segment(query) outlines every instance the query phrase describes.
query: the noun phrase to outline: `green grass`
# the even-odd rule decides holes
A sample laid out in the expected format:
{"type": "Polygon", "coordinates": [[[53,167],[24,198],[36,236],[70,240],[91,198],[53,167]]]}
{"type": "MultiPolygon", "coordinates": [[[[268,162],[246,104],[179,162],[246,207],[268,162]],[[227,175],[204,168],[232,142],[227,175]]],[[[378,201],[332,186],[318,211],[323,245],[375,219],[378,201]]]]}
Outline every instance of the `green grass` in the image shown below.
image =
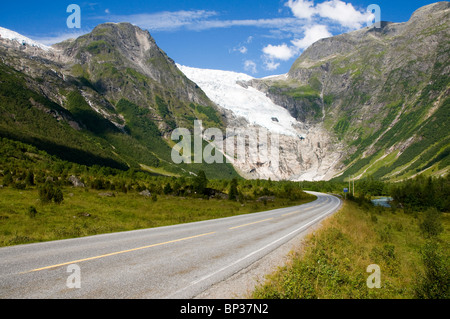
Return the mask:
{"type": "MultiPolygon", "coordinates": [[[[325,221],[323,227],[307,239],[303,249],[294,252],[290,263],[269,276],[266,282],[255,289],[252,298],[287,299],[393,299],[415,298],[418,282],[423,278],[424,268],[421,256],[421,251],[427,242],[421,235],[419,226],[421,218],[398,211],[394,212],[390,209],[362,207],[353,202],[347,201],[340,212],[325,221]],[[381,289],[368,289],[366,282],[370,274],[366,272],[368,266],[374,264],[379,265],[381,269],[381,289]]],[[[438,240],[442,248],[441,253],[444,257],[444,263],[448,269],[450,226],[450,214],[444,214],[443,223],[445,231],[438,240]]]]}
{"type": "Polygon", "coordinates": [[[388,169],[396,159],[398,155],[399,151],[394,151],[387,155],[382,151],[374,154],[368,157],[370,160],[370,162],[365,161],[365,162],[360,161],[358,164],[367,163],[352,175],[357,176],[362,175],[362,178],[365,178],[371,176],[381,168],[385,168],[388,169]],[[386,156],[383,158],[381,157],[386,156]]]}
{"type": "Polygon", "coordinates": [[[300,200],[276,199],[272,202],[263,203],[254,200],[241,202],[236,202],[227,200],[194,198],[190,197],[178,197],[159,195],[156,201],[133,192],[124,193],[107,191],[98,191],[67,187],[63,188],[64,200],[61,204],[44,204],[40,202],[37,188],[31,188],[21,190],[6,187],[0,189],[0,246],[5,246],[71,238],[107,233],[157,227],[239,215],[274,209],[282,207],[300,205],[315,200],[313,196],[300,200]],[[32,205],[38,213],[34,217],[30,216],[29,211],[32,205]],[[103,193],[112,193],[113,197],[99,196],[103,193]]]}

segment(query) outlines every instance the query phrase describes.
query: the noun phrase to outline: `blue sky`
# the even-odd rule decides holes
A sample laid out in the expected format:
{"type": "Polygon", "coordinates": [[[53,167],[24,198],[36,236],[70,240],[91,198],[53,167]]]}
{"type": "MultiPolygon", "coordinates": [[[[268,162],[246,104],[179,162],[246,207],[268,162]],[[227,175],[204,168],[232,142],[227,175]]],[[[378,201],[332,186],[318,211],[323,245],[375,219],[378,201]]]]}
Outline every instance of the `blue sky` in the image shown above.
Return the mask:
{"type": "Polygon", "coordinates": [[[367,26],[367,7],[371,4],[378,4],[381,9],[381,17],[383,21],[406,22],[417,8],[437,1],[405,0],[233,0],[196,0],[188,1],[122,0],[104,1],[100,0],[84,1],[43,1],[4,1],[1,6],[0,17],[0,26],[13,30],[45,44],[50,44],[90,32],[96,25],[106,22],[130,22],[149,31],[161,48],[178,63],[194,67],[227,70],[246,73],[255,77],[261,77],[288,72],[295,59],[313,42],[321,38],[351,31],[367,26]],[[69,15],[66,11],[69,4],[78,4],[81,9],[81,29],[68,29],[66,22],[69,15]]]}

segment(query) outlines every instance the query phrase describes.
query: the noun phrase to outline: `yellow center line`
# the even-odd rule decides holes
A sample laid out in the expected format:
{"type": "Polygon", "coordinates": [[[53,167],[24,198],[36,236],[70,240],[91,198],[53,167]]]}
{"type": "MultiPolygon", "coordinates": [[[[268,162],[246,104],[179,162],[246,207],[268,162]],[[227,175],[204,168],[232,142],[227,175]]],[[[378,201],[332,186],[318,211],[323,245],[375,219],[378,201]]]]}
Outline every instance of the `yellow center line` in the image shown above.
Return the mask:
{"type": "Polygon", "coordinates": [[[255,222],[242,225],[230,228],[229,229],[231,230],[247,226],[255,224],[260,223],[271,220],[275,219],[274,218],[270,218],[268,219],[267,219],[255,222]]]}
{"type": "Polygon", "coordinates": [[[136,248],[127,250],[120,251],[102,255],[77,260],[63,263],[35,269],[24,273],[28,273],[35,272],[55,268],[72,264],[103,258],[135,251],[141,250],[164,245],[179,242],[201,237],[214,234],[216,232],[212,232],[199,235],[188,237],[160,243],[150,245],[136,248]]]}
{"type": "Polygon", "coordinates": [[[295,214],[302,213],[314,208],[316,207],[312,207],[301,211],[297,211],[290,213],[289,213],[282,215],[282,217],[289,216],[295,214]]]}
{"type": "Polygon", "coordinates": [[[299,213],[302,213],[315,208],[323,205],[321,204],[314,206],[301,211],[297,211],[290,213],[288,213],[281,216],[283,217],[288,216],[299,213]]]}

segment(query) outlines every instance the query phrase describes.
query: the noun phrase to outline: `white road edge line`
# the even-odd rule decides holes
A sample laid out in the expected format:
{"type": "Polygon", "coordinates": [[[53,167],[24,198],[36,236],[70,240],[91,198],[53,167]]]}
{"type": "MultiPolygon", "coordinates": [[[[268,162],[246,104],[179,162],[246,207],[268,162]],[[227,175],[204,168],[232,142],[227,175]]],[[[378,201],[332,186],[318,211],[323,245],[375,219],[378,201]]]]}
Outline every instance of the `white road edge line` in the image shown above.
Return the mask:
{"type": "Polygon", "coordinates": [[[338,204],[323,214],[299,228],[284,236],[276,240],[257,250],[243,257],[227,266],[224,267],[208,275],[203,277],[198,280],[193,282],[188,286],[181,289],[170,295],[169,295],[168,299],[174,296],[207,279],[235,265],[243,261],[275,244],[293,235],[294,234],[299,232],[313,224],[328,215],[332,212],[336,210],[341,204],[341,200],[338,199],[338,204]]]}

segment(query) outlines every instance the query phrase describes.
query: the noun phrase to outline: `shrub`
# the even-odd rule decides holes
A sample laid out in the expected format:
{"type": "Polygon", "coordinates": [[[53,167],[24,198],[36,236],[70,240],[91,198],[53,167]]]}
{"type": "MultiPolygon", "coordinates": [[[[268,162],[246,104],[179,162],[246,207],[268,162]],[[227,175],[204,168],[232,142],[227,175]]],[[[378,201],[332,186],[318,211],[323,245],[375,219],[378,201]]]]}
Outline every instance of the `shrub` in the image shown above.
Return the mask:
{"type": "Polygon", "coordinates": [[[53,199],[54,202],[58,204],[60,204],[64,199],[62,191],[60,188],[54,188],[53,199]]]}
{"type": "Polygon", "coordinates": [[[163,191],[165,195],[168,195],[172,193],[173,191],[173,190],[170,183],[167,183],[164,187],[163,191]]]}
{"type": "Polygon", "coordinates": [[[388,224],[383,228],[377,231],[379,238],[381,242],[390,242],[392,239],[392,228],[390,224],[388,224]]]}
{"type": "Polygon", "coordinates": [[[230,184],[229,196],[229,200],[236,201],[237,199],[238,193],[237,186],[238,182],[236,178],[233,178],[233,179],[230,184]]]}
{"type": "Polygon", "coordinates": [[[35,207],[34,206],[30,206],[28,209],[28,214],[30,218],[35,218],[37,214],[37,211],[35,207]]]}
{"type": "Polygon", "coordinates": [[[200,171],[199,171],[197,175],[194,179],[193,182],[193,190],[198,194],[204,194],[207,187],[208,181],[208,180],[204,171],[202,170],[200,171]]]}
{"type": "Polygon", "coordinates": [[[53,201],[58,204],[62,202],[64,200],[63,195],[63,194],[60,188],[55,186],[54,184],[50,182],[46,182],[40,189],[39,187],[39,196],[41,201],[45,203],[49,203],[49,202],[53,201]]]}
{"type": "Polygon", "coordinates": [[[101,179],[95,179],[92,183],[91,188],[95,190],[101,190],[105,189],[105,184],[104,186],[105,182],[101,179]]]}
{"type": "Polygon", "coordinates": [[[443,232],[442,217],[442,213],[435,208],[429,208],[425,213],[424,219],[420,225],[420,228],[424,237],[427,238],[432,238],[437,237],[443,232]]]}
{"type": "Polygon", "coordinates": [[[25,182],[27,186],[31,186],[35,185],[34,180],[34,175],[32,171],[28,171],[27,176],[26,174],[25,182]]]}
{"type": "Polygon", "coordinates": [[[42,202],[46,203],[51,201],[53,197],[53,188],[51,184],[50,183],[46,183],[41,187],[39,189],[39,197],[42,202]]]}
{"type": "Polygon", "coordinates": [[[13,187],[16,189],[21,190],[25,190],[26,188],[26,184],[22,182],[18,182],[14,184],[13,183],[13,187]]]}
{"type": "Polygon", "coordinates": [[[415,287],[415,293],[417,298],[426,299],[446,299],[450,298],[450,274],[449,257],[442,253],[442,251],[439,245],[436,241],[428,241],[421,250],[422,258],[425,268],[425,272],[423,276],[421,276],[415,287]]]}
{"type": "Polygon", "coordinates": [[[4,175],[3,180],[3,185],[6,186],[7,186],[13,183],[13,178],[10,172],[8,172],[4,175]]]}

